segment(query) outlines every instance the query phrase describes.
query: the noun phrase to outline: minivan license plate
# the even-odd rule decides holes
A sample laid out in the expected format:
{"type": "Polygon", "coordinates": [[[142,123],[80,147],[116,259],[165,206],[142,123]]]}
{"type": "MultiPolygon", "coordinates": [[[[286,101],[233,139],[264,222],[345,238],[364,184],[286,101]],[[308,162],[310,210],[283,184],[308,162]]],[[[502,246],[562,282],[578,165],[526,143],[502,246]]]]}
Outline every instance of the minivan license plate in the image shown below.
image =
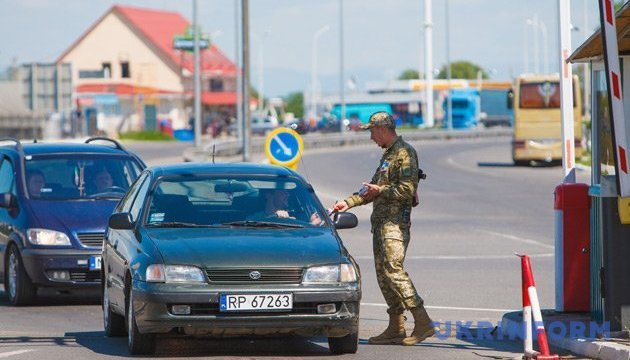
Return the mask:
{"type": "Polygon", "coordinates": [[[220,311],[258,311],[281,310],[288,310],[292,309],[293,302],[293,298],[292,294],[242,294],[238,295],[224,294],[220,294],[220,311]]]}
{"type": "Polygon", "coordinates": [[[101,268],[101,260],[102,260],[101,256],[91,256],[88,261],[89,269],[90,271],[95,270],[100,270],[101,268]]]}

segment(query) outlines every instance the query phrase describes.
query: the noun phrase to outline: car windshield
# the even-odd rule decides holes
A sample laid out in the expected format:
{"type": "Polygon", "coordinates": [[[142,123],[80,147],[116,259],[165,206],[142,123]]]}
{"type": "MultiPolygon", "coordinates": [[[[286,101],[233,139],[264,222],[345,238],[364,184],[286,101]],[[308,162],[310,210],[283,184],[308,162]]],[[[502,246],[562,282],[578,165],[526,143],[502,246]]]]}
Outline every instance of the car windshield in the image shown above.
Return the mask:
{"type": "Polygon", "coordinates": [[[30,197],[36,199],[59,200],[94,199],[120,199],[126,192],[130,185],[139,175],[141,170],[137,163],[129,156],[103,155],[94,155],[56,154],[54,155],[26,156],[25,164],[27,187],[30,197]]]}
{"type": "Polygon", "coordinates": [[[297,180],[264,176],[234,176],[220,177],[170,177],[159,180],[151,196],[145,222],[148,227],[176,227],[217,226],[253,228],[296,228],[326,225],[324,212],[313,192],[297,180]]]}

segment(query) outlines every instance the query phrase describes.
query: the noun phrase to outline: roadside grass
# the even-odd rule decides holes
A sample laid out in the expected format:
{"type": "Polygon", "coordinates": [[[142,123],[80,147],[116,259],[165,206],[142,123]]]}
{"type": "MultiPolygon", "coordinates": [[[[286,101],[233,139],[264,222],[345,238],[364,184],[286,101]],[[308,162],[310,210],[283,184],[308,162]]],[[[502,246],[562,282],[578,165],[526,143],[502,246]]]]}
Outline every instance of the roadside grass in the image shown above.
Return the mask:
{"type": "Polygon", "coordinates": [[[577,163],[587,167],[591,167],[592,159],[590,150],[584,150],[581,157],[577,159],[576,160],[577,163]]]}
{"type": "Polygon", "coordinates": [[[137,132],[132,132],[120,133],[120,140],[130,140],[151,141],[172,141],[175,139],[168,135],[158,131],[135,131],[137,132]]]}

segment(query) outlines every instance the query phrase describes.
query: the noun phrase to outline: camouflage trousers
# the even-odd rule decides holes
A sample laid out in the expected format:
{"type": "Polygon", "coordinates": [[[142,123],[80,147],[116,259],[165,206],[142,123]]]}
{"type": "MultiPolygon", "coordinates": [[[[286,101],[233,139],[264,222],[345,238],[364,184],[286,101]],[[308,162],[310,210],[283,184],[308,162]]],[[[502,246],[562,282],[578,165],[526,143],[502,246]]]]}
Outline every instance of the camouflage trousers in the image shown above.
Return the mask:
{"type": "Polygon", "coordinates": [[[423,300],[418,294],[408,274],[403,268],[403,264],[410,239],[410,231],[409,225],[400,225],[389,222],[382,224],[374,224],[372,229],[373,235],[373,249],[377,280],[382,293],[388,306],[387,312],[394,315],[403,313],[405,309],[410,309],[419,306],[423,304],[423,300]]]}

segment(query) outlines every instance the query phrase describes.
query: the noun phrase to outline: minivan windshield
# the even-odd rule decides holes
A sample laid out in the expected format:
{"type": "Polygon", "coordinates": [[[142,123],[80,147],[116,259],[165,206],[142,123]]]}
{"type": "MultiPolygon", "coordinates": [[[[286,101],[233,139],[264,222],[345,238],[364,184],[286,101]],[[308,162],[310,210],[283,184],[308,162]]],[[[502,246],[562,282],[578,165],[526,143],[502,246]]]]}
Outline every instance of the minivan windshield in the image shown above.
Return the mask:
{"type": "Polygon", "coordinates": [[[126,192],[132,182],[139,176],[141,169],[137,162],[132,157],[115,155],[52,154],[52,155],[27,156],[25,162],[27,189],[30,197],[35,199],[58,200],[97,199],[120,199],[126,192]]]}
{"type": "Polygon", "coordinates": [[[320,226],[326,224],[324,211],[312,191],[299,181],[285,178],[280,179],[276,177],[247,175],[248,176],[178,177],[167,177],[159,180],[152,193],[148,207],[148,213],[145,218],[145,224],[150,227],[180,227],[211,226],[271,228],[285,227],[290,228],[320,226]]]}

